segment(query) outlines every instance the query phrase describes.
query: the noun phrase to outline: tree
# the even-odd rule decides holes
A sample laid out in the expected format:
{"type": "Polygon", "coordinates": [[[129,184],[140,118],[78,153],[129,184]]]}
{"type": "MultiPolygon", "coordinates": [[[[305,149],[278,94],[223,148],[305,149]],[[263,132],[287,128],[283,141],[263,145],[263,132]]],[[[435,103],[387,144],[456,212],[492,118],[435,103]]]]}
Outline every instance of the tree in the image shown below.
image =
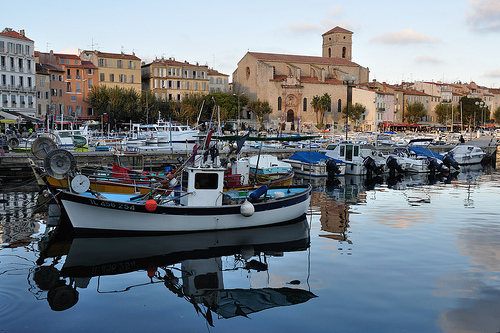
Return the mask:
{"type": "Polygon", "coordinates": [[[493,115],[493,117],[496,123],[499,124],[500,122],[500,107],[498,107],[495,111],[493,115]]]}
{"type": "MultiPolygon", "coordinates": [[[[452,115],[452,105],[450,104],[445,104],[441,103],[436,106],[435,110],[437,117],[437,122],[444,125],[446,124],[448,119],[451,119],[452,115]]],[[[455,113],[453,118],[456,119],[458,114],[459,114],[456,109],[455,111],[454,109],[455,113]]]]}
{"type": "Polygon", "coordinates": [[[319,101],[321,116],[321,120],[320,124],[323,124],[324,118],[324,116],[327,110],[329,110],[331,107],[331,97],[327,92],[320,97],[320,101],[319,101]]]}
{"type": "Polygon", "coordinates": [[[419,103],[414,103],[406,105],[405,118],[406,120],[411,123],[415,123],[421,120],[421,119],[427,115],[426,109],[422,103],[418,102],[419,103]]]}
{"type": "Polygon", "coordinates": [[[317,95],[316,95],[312,97],[311,103],[310,103],[312,108],[316,115],[316,121],[318,125],[320,123],[319,118],[319,111],[321,106],[320,102],[321,98],[317,95]]]}
{"type": "Polygon", "coordinates": [[[248,104],[249,109],[254,113],[257,118],[258,121],[260,126],[260,130],[264,128],[263,122],[265,114],[266,115],[272,113],[272,109],[267,101],[262,102],[259,100],[255,101],[250,101],[248,104]]]}
{"type": "Polygon", "coordinates": [[[347,117],[347,112],[349,112],[349,119],[355,123],[356,127],[359,120],[360,120],[363,114],[363,113],[367,111],[365,106],[364,105],[359,103],[354,103],[356,104],[349,103],[348,108],[347,110],[347,105],[342,108],[341,112],[344,119],[347,117]]]}

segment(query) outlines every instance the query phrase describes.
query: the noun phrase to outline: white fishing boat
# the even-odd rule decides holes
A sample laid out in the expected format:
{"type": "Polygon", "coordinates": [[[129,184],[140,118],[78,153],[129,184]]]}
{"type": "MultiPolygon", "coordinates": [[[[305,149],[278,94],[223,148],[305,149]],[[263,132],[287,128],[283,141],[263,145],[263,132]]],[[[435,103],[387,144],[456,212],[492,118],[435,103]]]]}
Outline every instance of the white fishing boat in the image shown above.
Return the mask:
{"type": "Polygon", "coordinates": [[[292,172],[292,166],[288,163],[279,160],[276,156],[272,155],[263,154],[259,154],[248,157],[242,159],[248,159],[250,170],[250,175],[255,176],[256,174],[258,178],[265,177],[273,178],[280,177],[288,174],[292,172]]]}
{"type": "Polygon", "coordinates": [[[304,216],[309,207],[311,186],[269,188],[265,185],[253,190],[237,190],[224,192],[224,174],[225,168],[221,167],[217,156],[212,163],[209,158],[205,163],[203,156],[199,156],[192,165],[183,170],[181,180],[181,189],[172,191],[176,181],[171,182],[171,188],[166,190],[156,189],[148,196],[139,196],[111,193],[98,193],[88,190],[87,182],[75,183],[72,191],[59,190],[58,197],[71,221],[76,232],[89,231],[119,233],[167,233],[222,230],[256,227],[284,223],[304,216]]]}
{"type": "Polygon", "coordinates": [[[447,153],[452,153],[452,156],[459,165],[465,165],[478,164],[482,161],[486,154],[481,148],[476,146],[464,144],[459,144],[447,153]]]}

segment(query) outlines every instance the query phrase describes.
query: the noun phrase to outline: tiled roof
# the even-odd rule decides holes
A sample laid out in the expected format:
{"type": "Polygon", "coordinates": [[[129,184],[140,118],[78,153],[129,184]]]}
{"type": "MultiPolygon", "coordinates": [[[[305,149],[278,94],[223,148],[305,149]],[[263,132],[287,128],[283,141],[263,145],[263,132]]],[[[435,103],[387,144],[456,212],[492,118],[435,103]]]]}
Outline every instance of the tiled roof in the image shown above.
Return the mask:
{"type": "Polygon", "coordinates": [[[107,58],[127,59],[132,60],[142,60],[133,54],[132,55],[123,53],[108,53],[97,51],[93,51],[85,50],[87,51],[82,51],[85,52],[94,53],[98,56],[96,57],[107,58]]]}
{"type": "Polygon", "coordinates": [[[328,31],[322,35],[322,36],[332,33],[340,32],[341,33],[348,33],[352,34],[353,32],[350,31],[345,29],[338,26],[336,26],[336,27],[328,31]]]}
{"type": "Polygon", "coordinates": [[[229,76],[229,75],[221,73],[216,70],[212,69],[208,69],[207,73],[209,74],[207,75],[216,75],[229,76]]]}
{"type": "Polygon", "coordinates": [[[287,62],[294,63],[312,64],[319,65],[347,66],[357,67],[360,65],[343,58],[334,58],[311,56],[290,55],[284,54],[258,53],[256,52],[249,52],[247,53],[253,56],[257,59],[263,61],[287,62]]]}
{"type": "MultiPolygon", "coordinates": [[[[332,78],[326,78],[324,82],[319,80],[317,77],[303,76],[301,76],[299,80],[301,82],[327,84],[342,84],[342,81],[332,78]]],[[[287,76],[285,75],[275,75],[272,81],[280,81],[285,80],[287,76]]]]}
{"type": "Polygon", "coordinates": [[[32,40],[11,29],[9,28],[5,28],[1,33],[0,31],[0,36],[8,37],[18,39],[29,41],[33,41],[32,40]]]}

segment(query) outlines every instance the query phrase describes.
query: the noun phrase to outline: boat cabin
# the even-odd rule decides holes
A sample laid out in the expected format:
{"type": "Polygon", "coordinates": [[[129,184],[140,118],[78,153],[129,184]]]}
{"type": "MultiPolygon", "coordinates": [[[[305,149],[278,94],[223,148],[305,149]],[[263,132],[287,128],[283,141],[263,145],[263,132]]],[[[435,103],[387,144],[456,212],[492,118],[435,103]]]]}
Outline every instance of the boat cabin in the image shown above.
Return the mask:
{"type": "Polygon", "coordinates": [[[224,173],[225,169],[221,167],[189,167],[182,173],[182,193],[187,193],[187,195],[182,196],[180,199],[180,203],[185,206],[221,206],[223,197],[224,185],[224,173]]]}

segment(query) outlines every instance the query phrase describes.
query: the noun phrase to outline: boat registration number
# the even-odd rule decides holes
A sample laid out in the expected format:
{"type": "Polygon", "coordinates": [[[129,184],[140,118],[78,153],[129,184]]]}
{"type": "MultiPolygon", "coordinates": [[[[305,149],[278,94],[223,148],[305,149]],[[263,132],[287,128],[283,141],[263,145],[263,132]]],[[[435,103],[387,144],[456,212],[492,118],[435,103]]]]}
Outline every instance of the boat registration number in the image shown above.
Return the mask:
{"type": "Polygon", "coordinates": [[[101,201],[101,202],[91,199],[90,200],[91,204],[97,206],[112,208],[115,208],[123,210],[135,210],[135,206],[131,204],[119,203],[111,202],[107,202],[101,201]]]}

